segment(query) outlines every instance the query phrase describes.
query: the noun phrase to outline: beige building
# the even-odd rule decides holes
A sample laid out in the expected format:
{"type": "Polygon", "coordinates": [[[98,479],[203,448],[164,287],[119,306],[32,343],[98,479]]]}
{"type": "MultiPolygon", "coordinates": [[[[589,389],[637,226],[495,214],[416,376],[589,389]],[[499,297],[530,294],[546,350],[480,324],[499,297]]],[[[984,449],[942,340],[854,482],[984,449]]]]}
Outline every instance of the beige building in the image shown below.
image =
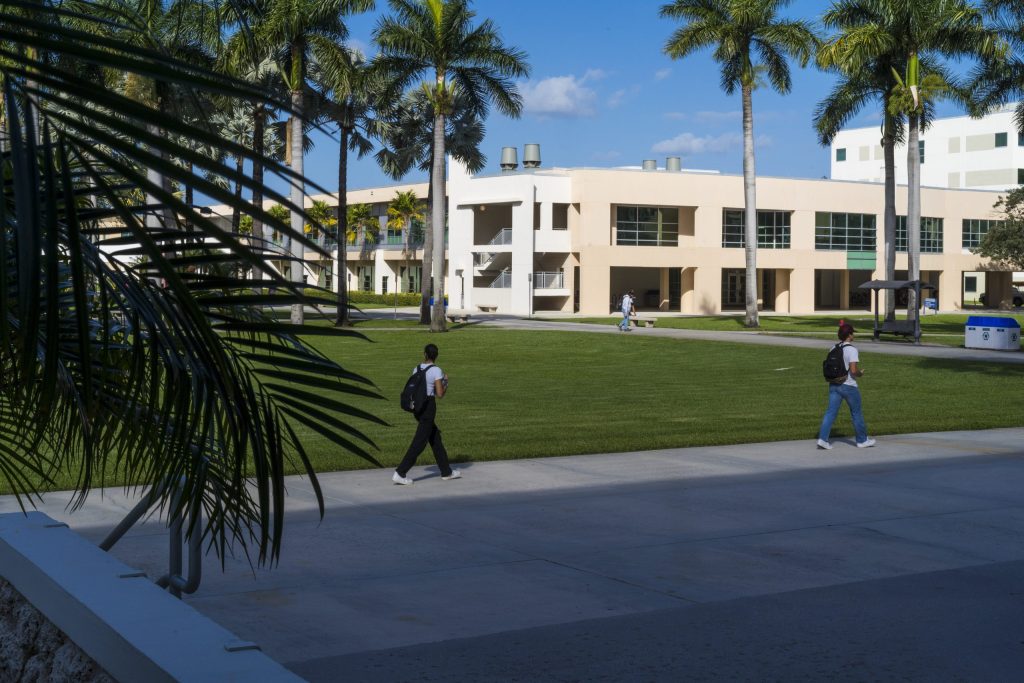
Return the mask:
{"type": "MultiPolygon", "coordinates": [[[[453,164],[449,183],[451,239],[448,289],[465,308],[524,314],[545,310],[576,311],[586,314],[607,314],[624,291],[635,289],[642,309],[697,314],[713,314],[744,306],[743,177],[700,172],[632,169],[533,169],[472,178],[453,164]]],[[[758,177],[757,190],[759,213],[758,286],[762,310],[791,313],[870,308],[871,300],[859,284],[884,277],[884,239],[882,233],[883,187],[876,183],[758,177]]],[[[923,188],[922,193],[922,278],[938,287],[939,308],[956,311],[973,298],[979,286],[1001,299],[1012,298],[1010,273],[989,270],[985,260],[969,252],[994,219],[997,192],[923,188]]],[[[905,218],[897,230],[897,271],[907,270],[905,218]]],[[[905,188],[898,189],[897,214],[905,216],[905,188]]]]}
{"type": "MultiPolygon", "coordinates": [[[[647,162],[643,168],[539,168],[539,158],[531,169],[508,164],[500,174],[471,176],[457,163],[449,162],[446,286],[450,308],[526,315],[546,311],[607,315],[627,289],[636,290],[640,310],[704,314],[743,309],[745,287],[743,184],[741,176],[678,169],[678,161],[670,158],[667,171],[647,162]]],[[[758,287],[761,310],[798,314],[842,310],[870,310],[871,298],[858,285],[884,275],[883,185],[869,182],[758,177],[757,188],[759,234],[758,287]]],[[[922,188],[922,279],[936,285],[939,309],[953,311],[977,304],[983,292],[990,302],[1014,299],[1011,273],[998,271],[970,251],[997,217],[994,207],[999,191],[922,188]]],[[[348,247],[346,276],[350,290],[384,293],[420,291],[423,225],[388,231],[386,207],[397,191],[409,190],[426,199],[426,183],[352,190],[348,197],[349,204],[368,203],[380,224],[374,235],[362,234],[348,247]]],[[[307,281],[334,289],[337,285],[337,249],[331,239],[322,242],[335,255],[332,263],[307,250],[307,281]]],[[[897,279],[906,278],[905,186],[897,189],[897,279]]],[[[315,197],[336,203],[336,196],[315,197]]]]}

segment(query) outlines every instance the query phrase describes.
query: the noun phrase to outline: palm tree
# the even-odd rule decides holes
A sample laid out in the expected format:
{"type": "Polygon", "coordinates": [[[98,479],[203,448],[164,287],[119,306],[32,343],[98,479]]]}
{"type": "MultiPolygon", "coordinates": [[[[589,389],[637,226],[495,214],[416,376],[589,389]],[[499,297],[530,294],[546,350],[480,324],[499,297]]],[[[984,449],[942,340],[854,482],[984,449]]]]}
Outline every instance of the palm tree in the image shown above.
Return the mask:
{"type": "MultiPolygon", "coordinates": [[[[384,130],[383,145],[374,158],[385,172],[397,181],[414,169],[430,173],[433,159],[433,133],[430,127],[434,119],[433,108],[427,92],[420,89],[408,92],[397,105],[387,109],[384,130]]],[[[479,150],[485,134],[484,124],[470,105],[470,99],[456,90],[449,114],[446,118],[445,145],[446,152],[465,166],[469,172],[476,173],[483,169],[487,158],[479,150]]],[[[423,256],[423,272],[426,276],[421,278],[420,324],[429,324],[431,320],[430,300],[431,292],[430,264],[433,251],[433,232],[428,230],[424,233],[423,256]]],[[[432,186],[428,191],[427,205],[432,206],[432,186]]]]}
{"type": "MultiPolygon", "coordinates": [[[[303,177],[304,143],[303,123],[307,116],[306,100],[309,95],[309,68],[311,60],[322,61],[322,56],[335,50],[337,44],[347,38],[348,32],[342,17],[374,9],[375,0],[266,0],[266,5],[254,31],[257,44],[272,46],[279,54],[282,78],[289,92],[291,113],[288,124],[287,153],[292,170],[297,178],[303,177]]],[[[292,246],[291,280],[295,283],[304,283],[302,246],[298,255],[292,246]]],[[[291,204],[301,208],[306,189],[300,179],[291,185],[291,204]]],[[[294,210],[291,217],[292,231],[300,234],[303,224],[303,218],[300,211],[294,210]]],[[[303,307],[297,304],[292,307],[292,322],[299,325],[303,322],[303,307]]]]}
{"type": "Polygon", "coordinates": [[[338,45],[335,50],[323,52],[316,66],[318,72],[315,80],[324,88],[325,112],[338,126],[339,137],[338,194],[339,198],[337,232],[338,254],[337,264],[338,282],[335,326],[350,325],[347,277],[347,245],[344,237],[347,233],[347,189],[348,155],[352,150],[360,160],[373,149],[372,138],[381,136],[382,130],[374,108],[380,100],[375,91],[372,70],[361,53],[338,45]]]}
{"type": "Polygon", "coordinates": [[[985,25],[982,12],[970,0],[857,0],[836,4],[830,14],[834,23],[846,27],[847,35],[834,51],[834,61],[848,71],[869,70],[881,61],[898,60],[898,65],[889,65],[896,84],[890,96],[888,112],[907,116],[908,192],[908,267],[910,279],[920,279],[920,221],[919,132],[926,123],[927,110],[921,95],[921,73],[930,73],[949,86],[948,92],[962,101],[968,100],[968,91],[954,85],[954,79],[943,71],[942,59],[994,58],[1004,50],[997,31],[985,25]],[[905,82],[899,74],[905,72],[905,82]]]}
{"type": "MultiPolygon", "coordinates": [[[[849,22],[851,1],[839,7],[835,5],[823,14],[822,21],[826,28],[839,31],[819,48],[817,58],[819,67],[836,73],[840,79],[826,99],[819,103],[815,111],[815,127],[822,145],[830,145],[840,130],[870,102],[879,102],[882,116],[881,135],[884,163],[884,199],[883,222],[885,263],[885,280],[894,280],[896,259],[896,206],[895,147],[904,141],[904,117],[892,114],[888,109],[895,82],[892,71],[903,63],[903,55],[897,52],[878,56],[868,64],[852,69],[839,58],[845,52],[848,41],[856,39],[856,24],[849,22]]],[[[886,291],[886,320],[894,319],[896,302],[895,291],[886,291]]]]}
{"type": "MultiPolygon", "coordinates": [[[[425,218],[423,205],[413,190],[407,191],[396,191],[395,196],[388,205],[387,212],[388,217],[387,224],[388,228],[393,230],[398,229],[403,230],[405,237],[403,250],[406,258],[406,271],[409,272],[409,262],[410,254],[416,249],[412,239],[412,227],[414,222],[422,222],[425,218]]],[[[402,291],[401,282],[395,291],[402,291]]]]}
{"type": "Polygon", "coordinates": [[[759,327],[756,256],[757,252],[756,179],[754,156],[752,93],[759,75],[762,71],[773,88],[784,95],[791,89],[791,75],[787,59],[795,59],[803,68],[810,59],[818,42],[810,25],[803,21],[781,19],[779,11],[789,4],[789,0],[675,0],[660,9],[661,17],[680,20],[686,23],[671,35],[665,46],[665,51],[672,59],[681,59],[707,47],[714,47],[714,59],[721,64],[721,83],[727,94],[733,94],[738,86],[741,90],[743,126],[744,162],[746,285],[746,309],[745,326],[759,327]]]}
{"type": "MultiPolygon", "coordinates": [[[[350,331],[283,325],[262,315],[261,306],[308,301],[301,291],[279,276],[270,276],[279,293],[253,293],[250,280],[230,275],[235,265],[264,269],[264,257],[149,177],[148,168],[231,207],[240,203],[231,191],[170,160],[179,158],[226,178],[238,177],[232,167],[196,152],[197,146],[218,145],[229,156],[253,157],[251,151],[164,110],[84,80],[71,63],[88,63],[140,79],[156,74],[186,95],[287,106],[252,86],[149,46],[121,42],[141,16],[90,18],[50,0],[42,0],[20,14],[4,14],[9,48],[0,65],[0,90],[6,115],[9,152],[1,157],[3,219],[0,257],[6,269],[0,304],[0,477],[29,504],[58,477],[74,480],[80,500],[92,487],[117,483],[151,487],[143,501],[168,514],[188,513],[188,534],[202,534],[217,553],[257,550],[259,562],[277,560],[282,543],[286,469],[293,465],[309,475],[323,512],[322,498],[296,426],[315,431],[339,446],[371,459],[369,440],[350,420],[380,420],[347,404],[351,395],[375,395],[370,382],[309,347],[308,334],[351,335],[350,331]],[[131,198],[147,192],[172,219],[157,232],[146,227],[146,208],[131,198]],[[137,264],[112,254],[113,247],[131,242],[143,257],[137,264]],[[179,245],[196,237],[189,258],[179,245]],[[224,275],[208,276],[219,265],[224,275]],[[95,197],[91,207],[78,200],[95,197]]],[[[292,180],[288,168],[270,161],[269,173],[292,180]]],[[[260,217],[292,237],[291,227],[264,213],[260,217]]],[[[270,185],[266,194],[290,209],[296,208],[270,185]]]]}
{"type": "Polygon", "coordinates": [[[431,331],[446,331],[444,307],[444,238],[446,222],[445,157],[446,118],[451,112],[456,93],[461,91],[479,118],[485,118],[491,104],[510,117],[519,117],[523,102],[513,80],[527,76],[526,53],[504,45],[492,20],[485,20],[474,26],[475,13],[469,9],[469,0],[388,0],[393,14],[380,20],[373,35],[381,51],[376,63],[393,93],[401,92],[419,80],[433,107],[433,153],[431,173],[431,210],[433,241],[432,270],[434,281],[434,306],[431,318],[431,331]]]}

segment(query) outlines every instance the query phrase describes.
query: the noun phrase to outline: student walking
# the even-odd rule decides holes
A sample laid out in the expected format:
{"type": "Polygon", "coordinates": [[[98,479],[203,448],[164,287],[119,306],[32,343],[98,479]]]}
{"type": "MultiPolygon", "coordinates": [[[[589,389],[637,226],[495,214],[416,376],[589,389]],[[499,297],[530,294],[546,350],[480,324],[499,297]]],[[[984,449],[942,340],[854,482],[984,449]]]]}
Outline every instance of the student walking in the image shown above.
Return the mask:
{"type": "Polygon", "coordinates": [[[635,312],[635,296],[633,290],[629,290],[623,297],[621,301],[621,311],[623,315],[623,319],[619,325],[620,330],[625,331],[631,331],[630,324],[630,317],[633,312],[635,312]]]}
{"type": "Polygon", "coordinates": [[[446,394],[448,383],[448,376],[435,364],[438,356],[438,347],[433,343],[425,345],[423,362],[413,369],[413,373],[425,372],[426,401],[422,407],[418,406],[413,414],[417,421],[417,428],[411,443],[402,461],[394,472],[392,479],[395,484],[410,485],[415,481],[407,476],[408,472],[415,464],[418,457],[429,442],[444,481],[461,478],[461,471],[451,468],[440,430],[436,426],[437,401],[446,394]]]}
{"type": "Polygon", "coordinates": [[[817,449],[833,449],[829,439],[831,429],[843,401],[847,403],[850,410],[856,437],[856,446],[861,449],[874,446],[876,441],[868,436],[861,405],[861,397],[856,379],[863,376],[864,370],[860,367],[858,350],[853,346],[854,328],[843,321],[838,330],[839,343],[834,346],[824,364],[825,377],[829,382],[829,403],[819,431],[817,449]]]}

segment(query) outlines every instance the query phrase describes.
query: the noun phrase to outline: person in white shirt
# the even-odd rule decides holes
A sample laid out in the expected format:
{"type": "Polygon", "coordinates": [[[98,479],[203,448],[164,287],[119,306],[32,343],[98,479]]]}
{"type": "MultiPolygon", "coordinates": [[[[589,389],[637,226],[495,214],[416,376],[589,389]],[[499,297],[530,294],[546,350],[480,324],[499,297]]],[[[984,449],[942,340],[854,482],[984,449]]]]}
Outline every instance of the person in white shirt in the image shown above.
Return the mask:
{"type": "Polygon", "coordinates": [[[630,324],[630,314],[634,311],[635,303],[635,296],[633,290],[629,290],[629,292],[623,296],[621,303],[621,311],[623,315],[623,318],[619,325],[620,330],[625,331],[631,331],[630,324]]]}
{"type": "Polygon", "coordinates": [[[448,376],[435,364],[438,354],[438,347],[431,343],[424,347],[424,361],[413,369],[413,373],[425,368],[427,401],[423,408],[414,413],[417,423],[417,428],[412,441],[403,459],[395,471],[392,478],[395,484],[406,485],[414,484],[414,480],[406,476],[428,443],[431,447],[436,461],[441,472],[441,478],[446,481],[461,478],[461,471],[451,468],[441,434],[435,423],[437,408],[436,401],[446,395],[448,384],[448,376]]]}
{"type": "Polygon", "coordinates": [[[863,376],[864,370],[860,367],[859,352],[852,344],[855,332],[852,325],[842,322],[837,333],[842,345],[844,364],[847,370],[845,381],[829,384],[829,403],[820,428],[817,443],[818,449],[831,449],[832,445],[829,440],[831,429],[843,401],[849,406],[856,436],[856,446],[861,449],[874,446],[876,441],[868,436],[867,429],[862,412],[861,397],[856,379],[863,376]]]}

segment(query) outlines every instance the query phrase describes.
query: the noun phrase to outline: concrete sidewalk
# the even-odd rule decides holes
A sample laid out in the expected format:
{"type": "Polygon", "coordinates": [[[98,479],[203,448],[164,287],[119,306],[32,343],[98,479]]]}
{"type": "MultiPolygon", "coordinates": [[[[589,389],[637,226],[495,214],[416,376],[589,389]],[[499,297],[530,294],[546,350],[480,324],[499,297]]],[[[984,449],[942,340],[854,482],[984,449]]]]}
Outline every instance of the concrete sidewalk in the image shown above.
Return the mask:
{"type": "MultiPolygon", "coordinates": [[[[242,559],[228,560],[224,574],[210,558],[199,593],[188,602],[311,681],[469,681],[787,679],[1018,680],[1024,665],[1024,429],[885,436],[874,449],[855,449],[851,439],[826,453],[807,441],[464,464],[464,479],[442,483],[435,468],[416,468],[414,487],[393,486],[386,470],[323,474],[328,516],[319,524],[308,483],[293,478],[282,565],[253,571],[242,559]]],[[[45,511],[91,539],[100,540],[132,504],[118,491],[109,491],[72,516],[65,513],[66,493],[48,496],[45,511]]],[[[166,567],[166,534],[151,522],[131,532],[114,550],[117,556],[157,577],[166,567]]],[[[18,509],[10,497],[0,499],[0,511],[18,509]]]]}

